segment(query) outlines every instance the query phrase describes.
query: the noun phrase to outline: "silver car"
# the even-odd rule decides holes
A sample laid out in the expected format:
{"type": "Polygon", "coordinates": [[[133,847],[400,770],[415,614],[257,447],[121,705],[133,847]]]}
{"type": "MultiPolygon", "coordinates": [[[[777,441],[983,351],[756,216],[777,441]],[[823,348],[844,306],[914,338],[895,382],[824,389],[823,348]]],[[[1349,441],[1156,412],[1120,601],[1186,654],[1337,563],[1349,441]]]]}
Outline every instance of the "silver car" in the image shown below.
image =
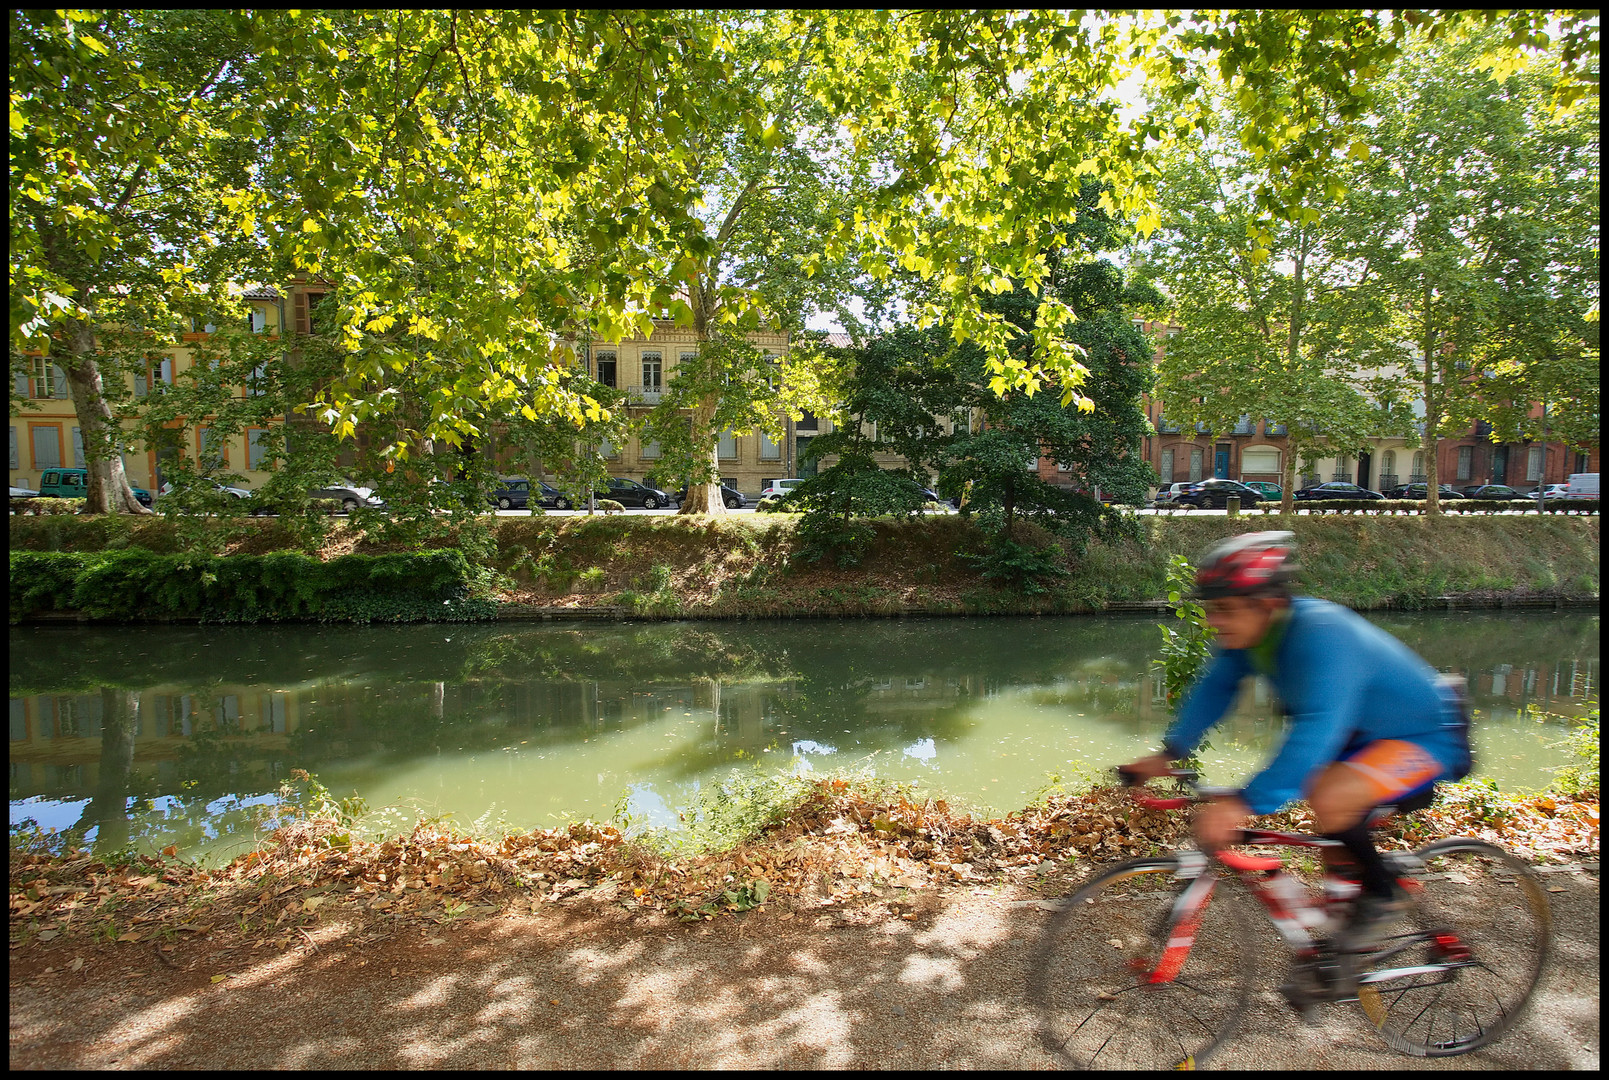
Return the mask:
{"type": "Polygon", "coordinates": [[[1154,506],[1170,506],[1179,505],[1176,500],[1180,493],[1193,486],[1196,482],[1176,482],[1160,488],[1153,502],[1154,506]]]}

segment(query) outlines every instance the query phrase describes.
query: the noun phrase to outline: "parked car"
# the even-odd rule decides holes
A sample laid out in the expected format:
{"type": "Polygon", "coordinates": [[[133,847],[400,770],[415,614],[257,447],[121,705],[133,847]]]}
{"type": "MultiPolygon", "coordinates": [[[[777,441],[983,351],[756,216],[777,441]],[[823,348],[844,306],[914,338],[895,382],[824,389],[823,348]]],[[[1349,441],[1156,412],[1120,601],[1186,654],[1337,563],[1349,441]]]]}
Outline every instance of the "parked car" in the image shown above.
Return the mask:
{"type": "Polygon", "coordinates": [[[1384,499],[1384,494],[1346,482],[1328,482],[1293,492],[1293,498],[1301,500],[1306,499],[1346,499],[1379,500],[1384,499]]]}
{"type": "Polygon", "coordinates": [[[770,497],[783,497],[806,481],[802,478],[784,478],[767,480],[758,497],[764,499],[770,497]]]}
{"type": "MultiPolygon", "coordinates": [[[[41,475],[39,493],[45,497],[62,498],[85,498],[87,494],[87,468],[53,468],[44,470],[41,475]]],[[[142,506],[151,507],[153,500],[152,493],[142,488],[132,487],[135,498],[142,506]]]]}
{"type": "MultiPolygon", "coordinates": [[[[1566,498],[1568,493],[1568,484],[1547,484],[1541,494],[1544,501],[1562,500],[1566,498]]],[[[1528,497],[1536,495],[1534,489],[1528,497]]]]}
{"type": "Polygon", "coordinates": [[[10,498],[14,500],[19,499],[25,499],[39,497],[42,493],[33,489],[12,485],[10,488],[10,498]]]}
{"type": "MultiPolygon", "coordinates": [[[[1388,497],[1395,499],[1405,499],[1422,500],[1428,497],[1428,486],[1424,483],[1397,485],[1388,493],[1388,497]]],[[[1461,492],[1449,485],[1441,484],[1438,488],[1438,499],[1461,499],[1465,497],[1461,492]]]]}
{"type": "Polygon", "coordinates": [[[1257,491],[1263,500],[1281,500],[1283,493],[1282,486],[1274,483],[1262,481],[1243,481],[1245,485],[1257,491]]]}
{"type": "Polygon", "coordinates": [[[313,499],[325,499],[339,502],[342,512],[349,513],[360,507],[382,510],[386,508],[386,503],[374,495],[372,489],[361,486],[339,483],[310,490],[309,497],[313,499]]]}
{"type": "MultiPolygon", "coordinates": [[[[249,499],[253,496],[249,489],[226,485],[215,480],[210,482],[216,490],[238,499],[249,499]]],[[[164,483],[157,493],[156,498],[161,499],[171,494],[175,487],[170,483],[164,483]]]]}
{"type": "MultiPolygon", "coordinates": [[[[747,506],[747,498],[727,481],[723,479],[720,485],[721,498],[725,506],[729,509],[743,508],[747,506]]],[[[681,505],[686,500],[688,488],[684,487],[675,493],[674,499],[677,505],[681,505]]]]}
{"type": "Polygon", "coordinates": [[[1483,499],[1506,500],[1526,498],[1525,494],[1507,485],[1488,484],[1465,487],[1462,492],[1466,498],[1475,499],[1483,499]]]}
{"type": "Polygon", "coordinates": [[[1175,496],[1175,502],[1180,505],[1189,505],[1200,507],[1225,508],[1229,497],[1239,496],[1242,506],[1251,506],[1262,499],[1260,493],[1246,484],[1229,479],[1215,478],[1202,481],[1192,485],[1175,496]]]}
{"type": "Polygon", "coordinates": [[[597,489],[596,498],[614,500],[624,506],[639,506],[649,510],[671,505],[673,500],[670,494],[660,489],[643,485],[637,481],[623,478],[609,477],[606,483],[606,487],[597,489]]]}
{"type": "Polygon", "coordinates": [[[497,489],[488,494],[488,500],[502,510],[527,509],[529,504],[530,490],[530,483],[528,479],[511,477],[500,480],[497,489]]]}
{"type": "Polygon", "coordinates": [[[535,489],[531,493],[541,507],[548,509],[570,510],[573,504],[569,495],[545,481],[537,480],[535,489]]]}
{"type": "Polygon", "coordinates": [[[1569,475],[1566,498],[1573,501],[1577,500],[1598,501],[1599,497],[1599,473],[1578,473],[1569,475]]]}
{"type": "Polygon", "coordinates": [[[1159,489],[1153,505],[1162,506],[1169,506],[1176,505],[1177,496],[1182,492],[1193,486],[1195,482],[1176,482],[1159,489]]]}

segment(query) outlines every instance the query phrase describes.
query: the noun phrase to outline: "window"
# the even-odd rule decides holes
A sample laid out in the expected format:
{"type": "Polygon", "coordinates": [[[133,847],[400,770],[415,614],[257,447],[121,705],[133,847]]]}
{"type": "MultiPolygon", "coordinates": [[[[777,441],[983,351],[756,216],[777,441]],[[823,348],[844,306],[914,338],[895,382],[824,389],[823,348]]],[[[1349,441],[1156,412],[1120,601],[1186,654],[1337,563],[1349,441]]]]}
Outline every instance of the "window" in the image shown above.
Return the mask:
{"type": "Polygon", "coordinates": [[[1473,447],[1467,446],[1457,448],[1457,479],[1470,479],[1473,472],[1473,447]]]}
{"type": "Polygon", "coordinates": [[[86,466],[82,433],[80,426],[72,426],[71,431],[71,437],[74,468],[85,468],[86,466]]]}
{"type": "Polygon", "coordinates": [[[15,425],[10,427],[10,469],[16,470],[20,468],[19,459],[17,429],[15,425]]]}
{"type": "Polygon", "coordinates": [[[1423,451],[1415,451],[1412,461],[1412,475],[1418,477],[1423,477],[1425,474],[1425,456],[1423,451]]]}
{"type": "Polygon", "coordinates": [[[62,462],[61,445],[61,430],[59,425],[49,424],[30,424],[33,460],[31,465],[35,468],[53,468],[60,467],[62,462]]]}
{"type": "Polygon", "coordinates": [[[679,366],[686,367],[690,365],[697,359],[697,353],[693,351],[682,351],[679,356],[679,366]]]}
{"type": "Polygon", "coordinates": [[[739,456],[736,441],[735,435],[729,431],[719,434],[717,451],[718,457],[724,459],[735,459],[739,456]]]}
{"type": "Polygon", "coordinates": [[[1288,434],[1286,425],[1266,420],[1264,422],[1264,433],[1268,436],[1279,436],[1288,434]]]}
{"type": "Polygon", "coordinates": [[[267,361],[253,369],[246,386],[246,392],[248,396],[260,396],[266,393],[268,376],[267,369],[267,361]]]}
{"type": "Polygon", "coordinates": [[[51,364],[43,357],[36,357],[33,362],[33,380],[34,384],[32,397],[39,399],[48,398],[57,398],[64,399],[68,397],[67,384],[63,371],[58,366],[51,364]]]}
{"type": "Polygon", "coordinates": [[[267,313],[265,309],[254,309],[250,312],[248,324],[250,331],[254,333],[260,333],[265,331],[267,327],[267,313]]]}
{"type": "Polygon", "coordinates": [[[1172,483],[1175,465],[1175,451],[1172,447],[1162,451],[1161,459],[1160,476],[1162,483],[1167,484],[1172,483]]]}
{"type": "Polygon", "coordinates": [[[802,431],[818,431],[818,420],[815,414],[808,411],[802,411],[801,417],[796,424],[796,429],[802,431]]]}
{"type": "Polygon", "coordinates": [[[1542,446],[1531,446],[1528,451],[1526,473],[1526,481],[1540,481],[1543,472],[1544,450],[1542,446]]]}
{"type": "Polygon", "coordinates": [[[612,459],[618,457],[618,449],[609,439],[604,439],[599,450],[603,458],[612,459]]]}
{"type": "Polygon", "coordinates": [[[1381,473],[1388,475],[1395,475],[1396,471],[1396,455],[1394,450],[1386,450],[1382,456],[1381,473]]]}
{"type": "Polygon", "coordinates": [[[1197,446],[1190,449],[1190,463],[1188,479],[1192,482],[1203,480],[1203,450],[1197,446]]]}
{"type": "Polygon", "coordinates": [[[1276,474],[1280,471],[1280,450],[1273,448],[1246,448],[1241,454],[1241,473],[1276,474]]]}
{"type": "Polygon", "coordinates": [[[204,469],[215,469],[227,465],[227,440],[207,428],[199,428],[197,434],[199,462],[204,469]]]}
{"type": "Polygon", "coordinates": [[[310,292],[303,295],[302,303],[305,307],[306,315],[307,333],[311,335],[319,333],[326,328],[327,316],[321,318],[317,310],[319,306],[326,298],[326,294],[322,292],[310,292]]]}
{"type": "Polygon", "coordinates": [[[135,396],[144,396],[159,383],[171,386],[173,382],[173,360],[169,358],[152,358],[147,374],[135,376],[135,396]]]}
{"type": "Polygon", "coordinates": [[[616,387],[616,353],[612,350],[598,352],[596,361],[597,371],[596,377],[598,382],[605,386],[612,388],[616,387]]]}
{"type": "Polygon", "coordinates": [[[263,429],[248,429],[248,459],[247,466],[249,470],[261,470],[266,467],[265,463],[272,457],[271,431],[263,429]]]}
{"type": "Polygon", "coordinates": [[[30,396],[30,376],[25,372],[16,372],[14,375],[14,391],[18,397],[26,398],[30,396]]]}
{"type": "Polygon", "coordinates": [[[644,459],[659,459],[662,455],[662,449],[661,442],[657,439],[642,444],[640,452],[640,457],[644,459]]]}
{"type": "Polygon", "coordinates": [[[759,431],[760,461],[781,461],[781,446],[762,431],[759,431]]]}
{"type": "Polygon", "coordinates": [[[646,392],[659,392],[662,388],[662,355],[657,352],[644,352],[641,359],[642,369],[642,389],[646,392]]]}

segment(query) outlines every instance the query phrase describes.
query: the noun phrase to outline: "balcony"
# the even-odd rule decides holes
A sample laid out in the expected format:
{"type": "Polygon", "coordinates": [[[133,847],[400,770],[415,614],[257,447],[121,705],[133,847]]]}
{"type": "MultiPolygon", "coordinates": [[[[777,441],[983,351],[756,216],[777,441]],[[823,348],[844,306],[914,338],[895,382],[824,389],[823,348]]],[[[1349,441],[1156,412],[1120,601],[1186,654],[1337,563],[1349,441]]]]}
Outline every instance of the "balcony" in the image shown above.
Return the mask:
{"type": "Polygon", "coordinates": [[[1255,434],[1255,427],[1248,413],[1240,417],[1232,430],[1232,434],[1237,435],[1251,435],[1255,434]]]}
{"type": "Polygon", "coordinates": [[[632,403],[657,404],[661,401],[664,392],[662,387],[654,387],[628,386],[627,391],[628,397],[632,403]]]}
{"type": "Polygon", "coordinates": [[[1347,472],[1343,470],[1337,470],[1331,474],[1330,482],[1339,482],[1352,483],[1352,476],[1347,472]]]}
{"type": "Polygon", "coordinates": [[[1204,422],[1197,422],[1195,426],[1195,433],[1210,434],[1210,426],[1204,422]]]}
{"type": "Polygon", "coordinates": [[[1264,420],[1264,434],[1267,436],[1283,436],[1287,434],[1287,425],[1264,420]]]}
{"type": "Polygon", "coordinates": [[[1393,473],[1382,473],[1378,479],[1378,488],[1382,491],[1397,487],[1401,482],[1399,476],[1393,473]]]}
{"type": "Polygon", "coordinates": [[[1475,424],[1474,436],[1479,437],[1485,437],[1490,435],[1492,431],[1492,425],[1485,421],[1477,421],[1475,424]]]}
{"type": "Polygon", "coordinates": [[[1409,473],[1408,484],[1428,484],[1428,474],[1419,473],[1409,473]]]}
{"type": "Polygon", "coordinates": [[[1176,434],[1180,432],[1180,426],[1176,423],[1168,421],[1166,418],[1159,418],[1157,425],[1158,432],[1162,434],[1176,434]]]}

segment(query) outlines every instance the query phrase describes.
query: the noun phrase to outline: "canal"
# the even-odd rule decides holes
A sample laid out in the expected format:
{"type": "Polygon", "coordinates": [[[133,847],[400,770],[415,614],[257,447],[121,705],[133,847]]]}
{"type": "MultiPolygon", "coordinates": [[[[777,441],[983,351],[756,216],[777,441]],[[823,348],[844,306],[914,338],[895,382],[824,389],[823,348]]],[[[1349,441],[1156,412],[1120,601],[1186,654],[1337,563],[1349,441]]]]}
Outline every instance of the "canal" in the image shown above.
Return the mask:
{"type": "MultiPolygon", "coordinates": [[[[338,796],[360,794],[372,809],[389,808],[373,825],[406,829],[419,814],[522,828],[609,817],[622,802],[638,817],[669,825],[699,787],[735,768],[785,770],[861,769],[909,781],[961,805],[996,813],[1021,807],[1055,775],[1102,769],[1153,747],[1166,724],[1155,618],[1114,616],[1066,618],[431,625],[392,627],[12,627],[10,642],[10,794],[13,829],[26,818],[45,828],[89,827],[98,844],[156,850],[171,844],[208,860],[231,857],[253,844],[253,808],[268,805],[294,768],[313,772],[338,796]]],[[[1440,669],[1466,675],[1477,711],[1477,772],[1512,788],[1541,788],[1562,762],[1563,722],[1536,720],[1528,706],[1570,716],[1597,696],[1599,632],[1597,613],[1464,613],[1371,615],[1440,669]]],[[[1278,707],[1259,684],[1250,685],[1204,755],[1210,783],[1234,783],[1253,772],[1278,740],[1278,707]]]]}

